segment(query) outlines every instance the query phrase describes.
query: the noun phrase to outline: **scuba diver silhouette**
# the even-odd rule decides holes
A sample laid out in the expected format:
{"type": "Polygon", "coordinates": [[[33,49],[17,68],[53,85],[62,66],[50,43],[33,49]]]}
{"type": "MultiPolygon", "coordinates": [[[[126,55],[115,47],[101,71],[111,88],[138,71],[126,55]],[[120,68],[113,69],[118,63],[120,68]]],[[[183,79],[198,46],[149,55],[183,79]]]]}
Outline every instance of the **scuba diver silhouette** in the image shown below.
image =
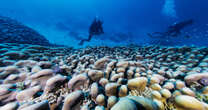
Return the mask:
{"type": "Polygon", "coordinates": [[[146,34],[151,37],[170,37],[168,36],[172,37],[176,37],[180,35],[181,34],[181,30],[188,26],[193,24],[194,21],[191,19],[189,20],[188,20],[176,23],[168,27],[167,31],[163,32],[155,32],[151,34],[150,33],[146,34]]]}
{"type": "Polygon", "coordinates": [[[90,26],[89,31],[89,35],[87,39],[82,39],[79,44],[79,45],[83,45],[85,41],[89,42],[92,38],[92,37],[96,35],[100,35],[104,33],[102,25],[104,23],[97,17],[96,17],[90,26]]]}

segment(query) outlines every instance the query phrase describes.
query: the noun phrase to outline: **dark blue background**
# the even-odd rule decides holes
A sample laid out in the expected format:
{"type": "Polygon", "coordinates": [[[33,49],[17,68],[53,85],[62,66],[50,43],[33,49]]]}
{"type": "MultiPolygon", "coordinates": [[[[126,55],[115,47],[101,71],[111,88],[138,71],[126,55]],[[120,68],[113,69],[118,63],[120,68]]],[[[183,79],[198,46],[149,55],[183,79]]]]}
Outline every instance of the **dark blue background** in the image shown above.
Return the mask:
{"type": "Polygon", "coordinates": [[[53,43],[63,44],[76,47],[79,39],[88,37],[88,28],[95,16],[99,16],[104,22],[104,26],[105,34],[101,36],[96,36],[90,43],[86,43],[86,45],[120,45],[132,43],[141,44],[157,44],[157,42],[163,42],[163,45],[191,45],[206,46],[208,43],[208,34],[207,30],[208,24],[208,0],[175,0],[174,9],[176,11],[177,17],[172,17],[164,15],[162,12],[165,2],[165,0],[5,0],[0,2],[0,15],[7,16],[11,17],[33,28],[38,31],[42,34],[53,43]],[[188,39],[181,36],[177,38],[171,38],[167,43],[166,39],[156,39],[150,38],[145,34],[149,32],[163,31],[171,24],[178,21],[182,21],[190,18],[195,20],[195,24],[194,25],[184,30],[190,34],[191,38],[188,39]]]}

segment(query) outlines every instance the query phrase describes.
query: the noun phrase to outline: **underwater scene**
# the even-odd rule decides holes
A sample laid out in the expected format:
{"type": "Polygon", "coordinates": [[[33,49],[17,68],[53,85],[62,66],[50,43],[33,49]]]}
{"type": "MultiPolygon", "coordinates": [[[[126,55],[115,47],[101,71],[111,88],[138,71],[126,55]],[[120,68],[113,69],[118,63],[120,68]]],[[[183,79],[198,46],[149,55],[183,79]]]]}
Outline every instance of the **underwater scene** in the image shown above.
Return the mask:
{"type": "Polygon", "coordinates": [[[208,110],[208,0],[0,0],[0,110],[208,110]]]}

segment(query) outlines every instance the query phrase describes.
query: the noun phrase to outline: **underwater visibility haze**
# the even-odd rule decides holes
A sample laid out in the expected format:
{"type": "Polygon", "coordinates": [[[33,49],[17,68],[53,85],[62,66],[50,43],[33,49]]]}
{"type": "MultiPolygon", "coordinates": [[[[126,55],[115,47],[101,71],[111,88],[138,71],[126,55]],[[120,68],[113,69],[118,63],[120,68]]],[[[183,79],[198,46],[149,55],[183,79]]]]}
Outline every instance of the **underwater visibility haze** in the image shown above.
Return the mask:
{"type": "Polygon", "coordinates": [[[31,1],[23,0],[5,0],[1,1],[0,8],[0,15],[12,18],[32,28],[37,31],[42,35],[46,37],[49,41],[53,43],[66,45],[75,47],[79,47],[78,43],[80,39],[88,37],[88,32],[90,25],[97,15],[103,22],[104,34],[92,38],[92,41],[85,44],[90,46],[97,45],[106,45],[111,46],[128,44],[149,45],[154,44],[169,45],[207,45],[207,10],[208,10],[207,6],[208,2],[205,0],[200,1],[190,0],[161,0],[157,1],[153,0],[133,0],[129,1],[125,0],[98,0],[51,0],[29,0],[31,1]],[[188,26],[180,31],[184,31],[181,33],[182,37],[170,37],[168,43],[166,42],[167,38],[150,38],[146,33],[161,32],[166,31],[168,27],[176,22],[186,21],[185,20],[193,19],[194,23],[190,26],[188,26]],[[189,39],[184,38],[184,36],[190,36],[189,39]]]}
{"type": "Polygon", "coordinates": [[[0,110],[208,110],[208,4],[208,0],[0,0],[0,110]]]}

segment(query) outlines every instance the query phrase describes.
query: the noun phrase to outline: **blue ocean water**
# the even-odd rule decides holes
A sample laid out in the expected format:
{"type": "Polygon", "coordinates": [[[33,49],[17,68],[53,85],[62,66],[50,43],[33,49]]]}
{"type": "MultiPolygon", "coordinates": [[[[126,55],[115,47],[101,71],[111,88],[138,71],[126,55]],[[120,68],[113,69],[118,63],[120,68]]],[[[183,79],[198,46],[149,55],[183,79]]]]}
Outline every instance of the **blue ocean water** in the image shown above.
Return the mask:
{"type": "Polygon", "coordinates": [[[136,0],[2,0],[0,4],[0,15],[12,18],[32,28],[37,31],[48,39],[52,43],[76,47],[80,47],[78,44],[82,38],[88,38],[88,29],[96,15],[104,22],[103,24],[104,34],[97,36],[93,36],[92,40],[84,44],[84,46],[97,46],[106,45],[110,46],[121,45],[135,44],[140,45],[179,45],[208,46],[208,0],[136,0]],[[176,37],[151,37],[147,35],[147,33],[160,32],[165,32],[169,26],[177,22],[188,20],[188,19],[192,19],[194,23],[182,29],[180,35],[176,37]]]}

